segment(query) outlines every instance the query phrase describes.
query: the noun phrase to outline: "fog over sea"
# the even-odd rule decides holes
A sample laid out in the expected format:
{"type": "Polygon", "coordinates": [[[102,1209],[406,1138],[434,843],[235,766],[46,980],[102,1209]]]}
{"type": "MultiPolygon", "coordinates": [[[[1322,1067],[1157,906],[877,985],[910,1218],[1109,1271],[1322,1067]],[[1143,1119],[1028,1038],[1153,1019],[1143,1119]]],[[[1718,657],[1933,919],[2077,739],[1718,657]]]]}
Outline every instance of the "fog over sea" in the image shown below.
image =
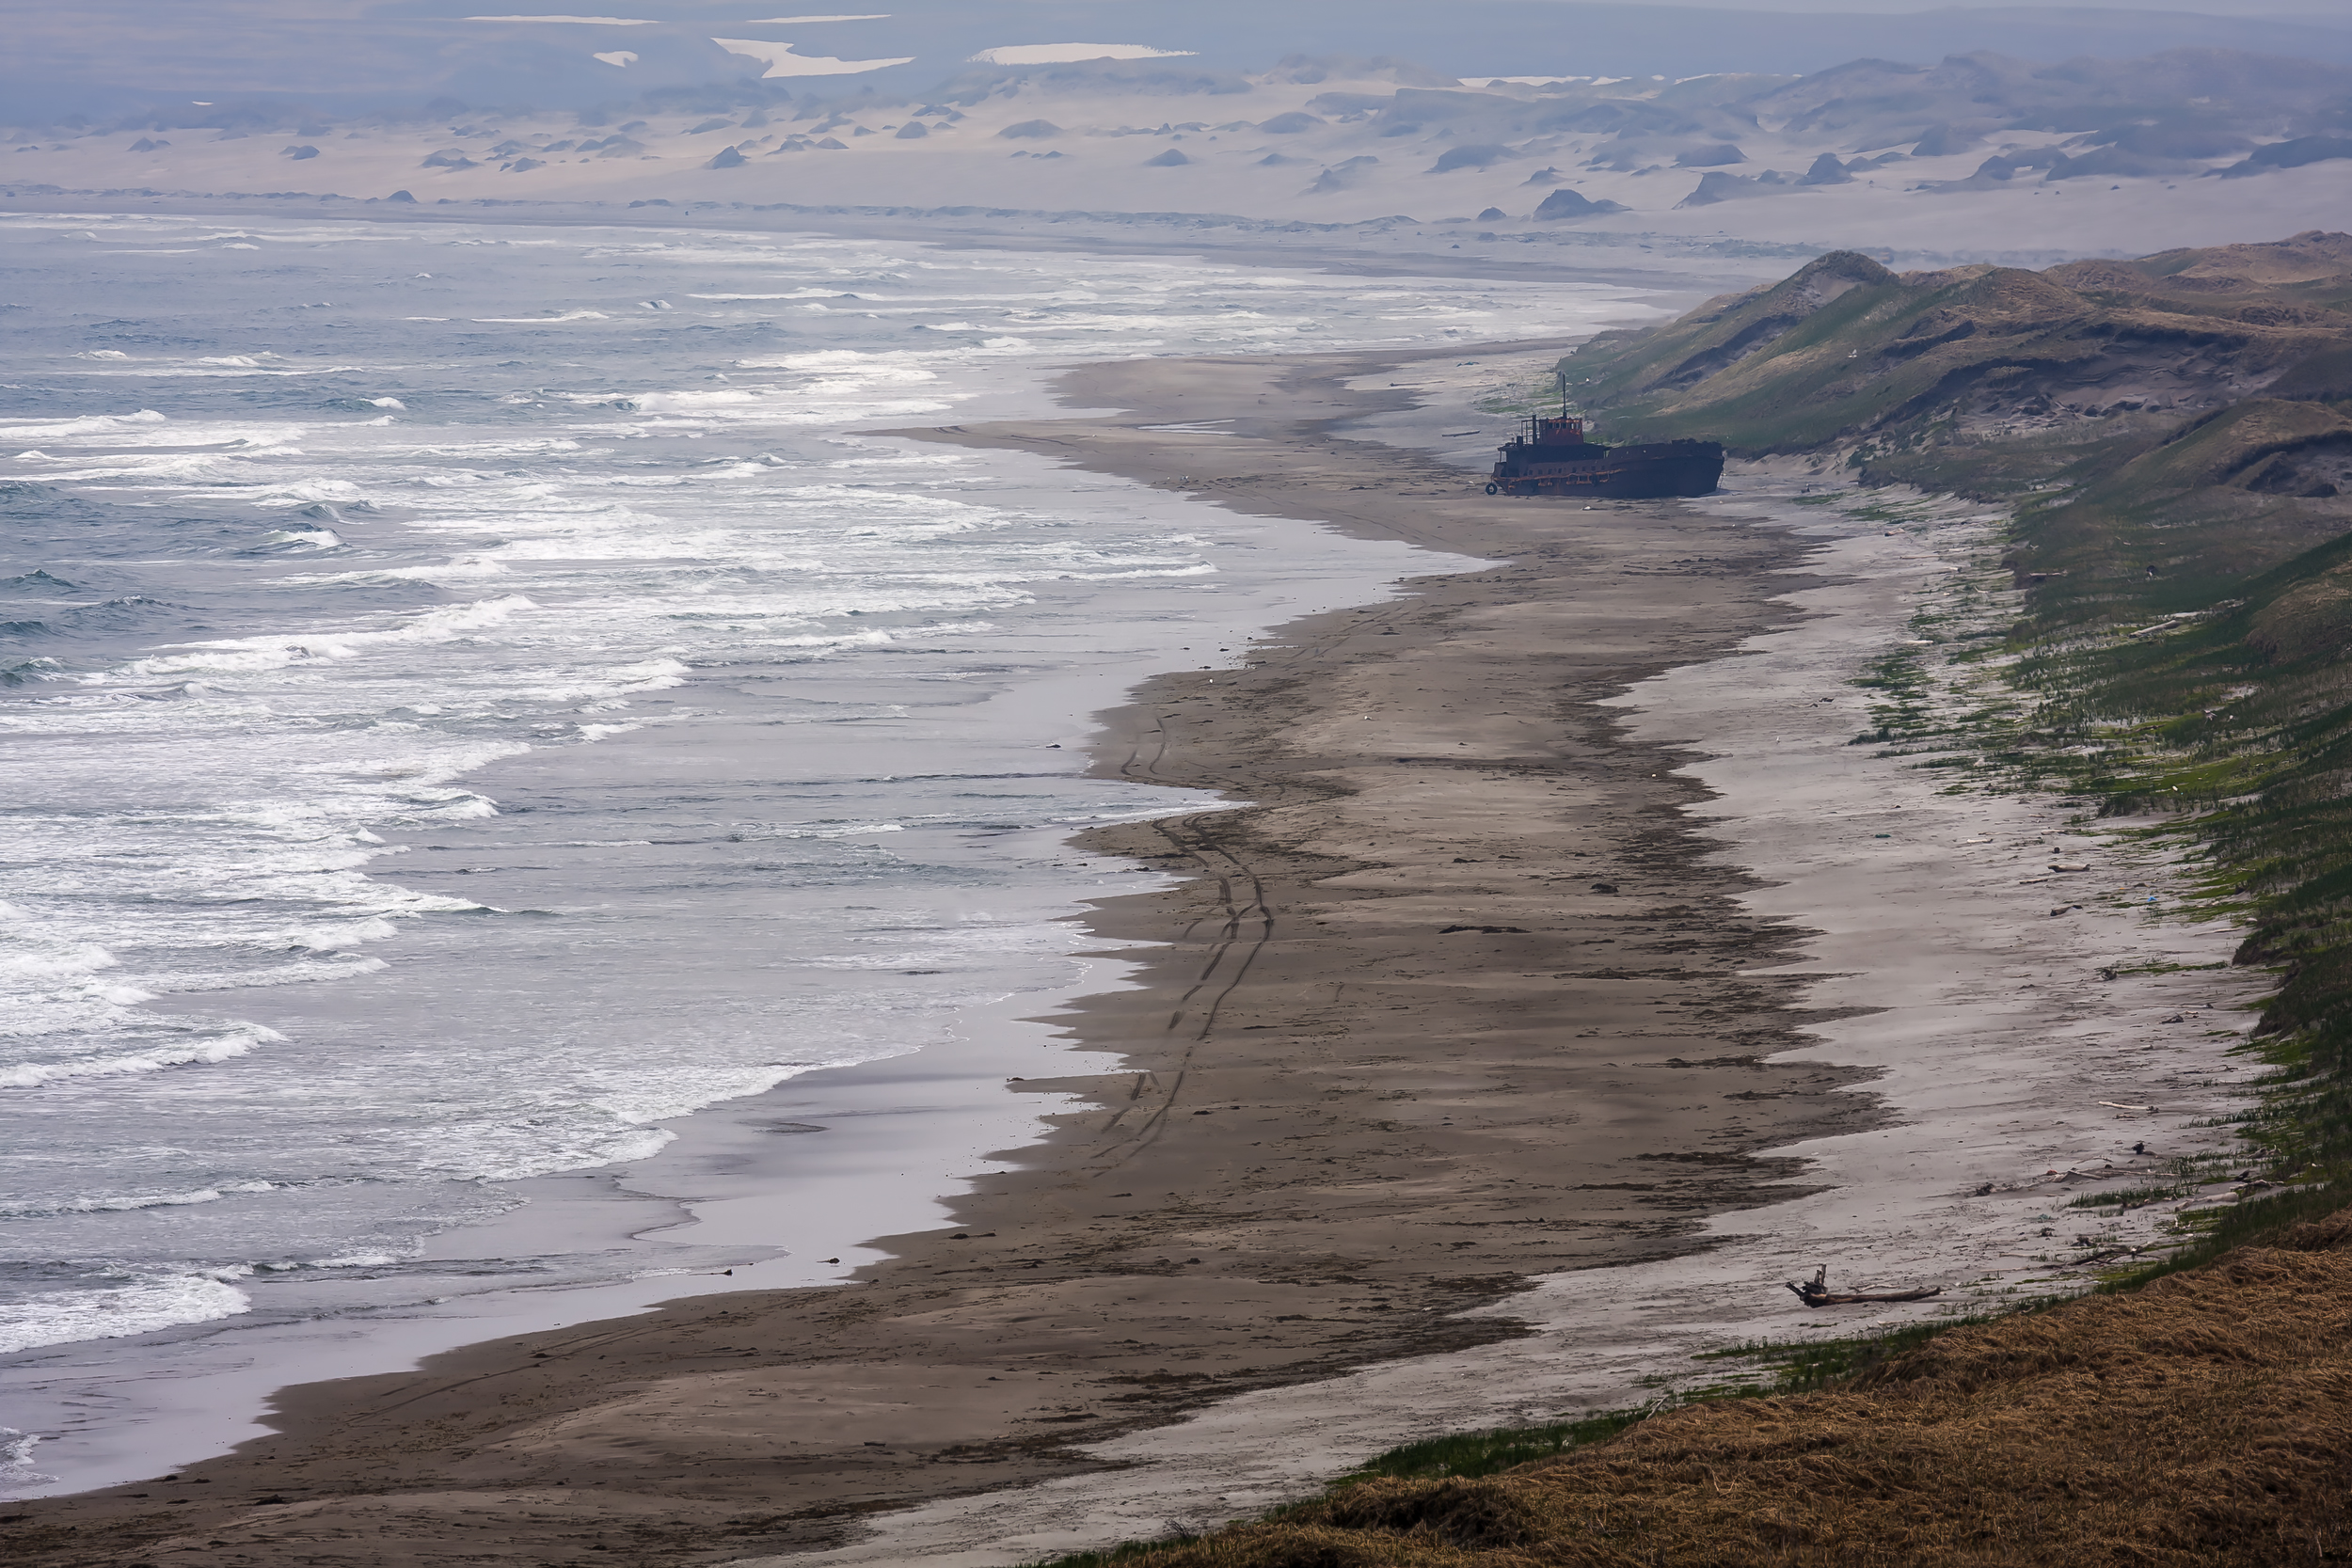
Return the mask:
{"type": "MultiPolygon", "coordinates": [[[[1065,916],[1105,880],[1060,843],[1086,823],[1181,809],[1190,797],[1080,777],[1083,714],[1042,697],[1103,670],[1231,662],[1248,627],[1356,597],[1408,557],[1096,476],[854,432],[1051,410],[1042,372],[1077,359],[1197,352],[1265,353],[1563,332],[1646,312],[1618,287],[1258,270],[1196,259],[950,250],[844,237],[443,224],[8,216],[0,222],[0,1351],[36,1358],[59,1347],[442,1299],[451,1231],[513,1209],[522,1181],[651,1157],[690,1114],[818,1069],[916,1051],[977,1006],[1068,984],[1082,969],[1065,916]]],[[[647,1255],[557,1247],[469,1265],[464,1290],[607,1278],[647,1255]]],[[[661,1267],[721,1267],[737,1259],[686,1232],[661,1267]]]]}

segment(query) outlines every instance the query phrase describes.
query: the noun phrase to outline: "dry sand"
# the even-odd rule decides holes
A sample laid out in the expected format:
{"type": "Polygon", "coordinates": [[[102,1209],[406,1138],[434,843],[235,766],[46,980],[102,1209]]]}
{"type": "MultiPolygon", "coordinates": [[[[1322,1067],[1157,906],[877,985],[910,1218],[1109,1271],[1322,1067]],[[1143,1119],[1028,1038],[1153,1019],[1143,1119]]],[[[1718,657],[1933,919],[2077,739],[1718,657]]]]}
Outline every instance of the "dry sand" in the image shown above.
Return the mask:
{"type": "MultiPolygon", "coordinates": [[[[468,1348],[408,1373],[287,1390],[276,1436],[167,1481],[27,1506],[12,1529],[22,1562],[124,1561],[190,1548],[230,1563],[433,1563],[795,1555],[790,1561],[995,1563],[1245,1514],[1388,1444],[1434,1431],[1625,1402],[1637,1382],[1731,1338],[1833,1331],[1776,1283],[1827,1261],[1835,1280],[2034,1288],[2071,1232],[2043,1170],[2184,1149],[2184,1118],[2225,1091],[2162,1083],[2161,1117],[2096,1106],[2148,1102],[2150,1062],[2210,1082],[2224,1039],[2154,1019],[2248,990],[2216,970],[2098,979],[2128,958],[2210,958],[2226,937],[2100,903],[2053,919],[2041,838],[2061,824],[2050,802],[1938,793],[1946,776],[1843,744],[1860,721],[1850,677],[1929,595],[1981,579],[1981,527],[1927,506],[1896,527],[1790,504],[1781,479],[1703,504],[1490,500],[1422,455],[1330,436],[1327,422],[1395,406],[1406,394],[1348,388],[1393,361],[1361,356],[1090,366],[1068,379],[1069,401],[1119,415],[930,433],[931,438],[1018,447],[1279,515],[1494,560],[1492,568],[1415,580],[1400,600],[1295,622],[1230,667],[1161,677],[1104,719],[1097,767],[1253,802],[1097,833],[1089,847],[1187,873],[1176,886],[1104,902],[1089,926],[1104,949],[1144,959],[1138,981],[1063,1019],[1073,1043],[1124,1055],[1127,1072],[1022,1085],[1089,1103],[957,1207],[957,1230],[897,1238],[859,1286],[693,1298],[650,1315],[468,1348]]],[[[2100,891],[2163,874],[2101,866],[2100,891]]]]}

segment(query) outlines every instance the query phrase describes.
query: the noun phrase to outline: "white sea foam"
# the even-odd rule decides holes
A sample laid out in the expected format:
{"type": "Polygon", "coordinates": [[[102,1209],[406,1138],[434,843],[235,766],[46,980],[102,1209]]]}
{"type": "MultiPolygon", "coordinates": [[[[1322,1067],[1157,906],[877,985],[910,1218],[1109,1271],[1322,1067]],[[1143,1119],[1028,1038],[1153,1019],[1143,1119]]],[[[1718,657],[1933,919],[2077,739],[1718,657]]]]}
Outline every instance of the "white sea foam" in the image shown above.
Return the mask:
{"type": "Polygon", "coordinates": [[[119,960],[103,948],[93,943],[81,942],[44,951],[0,952],[0,981],[26,984],[47,984],[86,980],[98,970],[114,966],[119,960]]]}
{"type": "Polygon", "coordinates": [[[894,822],[852,822],[849,823],[774,827],[756,830],[741,830],[744,837],[766,836],[788,839],[835,839],[905,832],[904,824],[894,822]]]}
{"type": "MultiPolygon", "coordinates": [[[[316,950],[333,955],[331,961],[307,960],[219,974],[161,972],[142,974],[142,983],[152,990],[137,991],[124,987],[103,998],[125,1005],[168,995],[308,984],[323,980],[339,980],[379,972],[389,967],[383,958],[360,957],[346,950],[357,942],[329,941],[317,943],[316,950]]],[[[371,928],[365,941],[394,935],[398,929],[386,921],[373,919],[361,923],[371,928]]]]}
{"type": "Polygon", "coordinates": [[[353,503],[364,501],[367,498],[360,486],[351,481],[322,477],[308,477],[255,485],[245,490],[242,497],[248,504],[263,507],[293,507],[317,503],[353,503]]]}
{"type": "Polygon", "coordinates": [[[149,1050],[119,1055],[98,1055],[44,1062],[23,1062],[0,1069],[0,1088],[29,1089],[63,1080],[151,1073],[178,1067],[216,1064],[245,1055],[261,1044],[284,1038],[275,1031],[249,1024],[236,1032],[216,1037],[154,1047],[149,1050]]]}
{"type": "Polygon", "coordinates": [[[804,288],[798,290],[776,293],[691,293],[688,297],[713,302],[751,302],[790,300],[818,297],[839,297],[838,292],[818,288],[804,288]]]}
{"type": "MultiPolygon", "coordinates": [[[[115,579],[148,581],[122,631],[45,648],[55,677],[0,689],[0,733],[17,758],[0,845],[0,1115],[42,1116],[40,1139],[0,1134],[0,1180],[40,1212],[0,1225],[0,1304],[63,1304],[59,1338],[187,1320],[174,1282],[253,1292],[339,1258],[360,1275],[504,1200],[490,1182],[651,1156],[674,1135],[659,1123],[819,1066],[896,1054],[936,1036],[956,1007],[1065,975],[1067,872],[1025,860],[1025,832],[1166,810],[1165,794],[1033,769],[1046,739],[1000,697],[1195,633],[1285,553],[1218,554],[1242,522],[1195,528],[1177,499],[975,454],[849,436],[858,426],[1014,404],[1032,367],[1108,352],[1440,341],[1502,296],[1531,334],[1576,325],[1576,287],[1268,276],[1130,258],[961,256],[837,237],[394,228],[289,219],[246,236],[157,214],[123,223],[191,279],[162,317],[137,269],[74,246],[42,308],[133,325],[82,332],[90,358],[59,356],[55,417],[0,424],[0,469],[67,491],[115,579]],[[233,304],[280,293],[281,244],[342,247],[336,265],[382,287],[335,323],[332,359],[233,304]],[[120,1257],[126,1268],[90,1290],[163,1291],[108,1310],[8,1272],[14,1259],[120,1257]],[[155,1207],[164,1226],[83,1197],[224,1196],[155,1207]],[[298,985],[284,1044],[202,1006],[274,1021],[298,985]],[[664,317],[642,306],[707,293],[664,317]],[[644,727],[662,744],[605,745],[644,727]]],[[[0,243],[67,233],[77,220],[0,216],[0,243]]]]}
{"type": "Polygon", "coordinates": [[[396,927],[379,915],[331,926],[291,928],[279,934],[278,940],[290,946],[314,951],[339,951],[356,947],[365,942],[385,940],[396,934],[396,927]]]}
{"type": "Polygon", "coordinates": [[[58,1478],[40,1471],[34,1464],[35,1450],[42,1439],[40,1435],[24,1433],[11,1427],[0,1427],[0,1492],[24,1490],[54,1481],[58,1478]]]}
{"type": "Polygon", "coordinates": [[[93,1195],[43,1204],[0,1202],[0,1218],[21,1218],[67,1213],[125,1212],[156,1208],[183,1207],[215,1202],[231,1194],[253,1194],[277,1190],[276,1184],[266,1181],[245,1181],[174,1193],[129,1195],[93,1195]]]}
{"type": "Polygon", "coordinates": [[[262,543],[319,549],[339,548],[343,541],[330,530],[273,531],[262,536],[262,543]]]}
{"type": "Polygon", "coordinates": [[[345,660],[372,652],[419,642],[453,640],[500,625],[520,611],[538,608],[530,598],[517,594],[439,609],[389,629],[322,632],[299,636],[230,639],[187,645],[186,651],[134,660],[123,666],[123,673],[136,678],[204,673],[245,673],[283,668],[307,660],[345,660]]]}
{"type": "Polygon", "coordinates": [[[155,410],[146,409],[125,416],[97,415],[0,423],[0,440],[60,440],[82,436],[112,436],[166,423],[166,416],[155,410]]]}
{"type": "Polygon", "coordinates": [[[165,1275],[110,1288],[72,1291],[47,1291],[19,1303],[0,1303],[0,1354],[82,1340],[130,1337],[230,1317],[250,1309],[250,1296],[228,1283],[200,1275],[165,1275]]]}

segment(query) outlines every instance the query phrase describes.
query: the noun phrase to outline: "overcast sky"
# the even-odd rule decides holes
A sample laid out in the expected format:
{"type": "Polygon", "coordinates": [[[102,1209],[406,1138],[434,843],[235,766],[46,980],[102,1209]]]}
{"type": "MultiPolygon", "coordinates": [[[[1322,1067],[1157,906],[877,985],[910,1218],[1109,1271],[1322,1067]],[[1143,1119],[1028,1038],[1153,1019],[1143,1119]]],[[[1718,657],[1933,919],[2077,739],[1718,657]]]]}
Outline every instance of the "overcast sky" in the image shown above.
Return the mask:
{"type": "MultiPolygon", "coordinates": [[[[2352,0],[2073,0],[2072,6],[2029,8],[2042,14],[2071,8],[2172,10],[2221,17],[2271,17],[2340,22],[2352,28],[2352,0]]],[[[2021,8],[2014,0],[1680,0],[1684,3],[1720,8],[1767,11],[1915,13],[1946,9],[2021,8]]]]}

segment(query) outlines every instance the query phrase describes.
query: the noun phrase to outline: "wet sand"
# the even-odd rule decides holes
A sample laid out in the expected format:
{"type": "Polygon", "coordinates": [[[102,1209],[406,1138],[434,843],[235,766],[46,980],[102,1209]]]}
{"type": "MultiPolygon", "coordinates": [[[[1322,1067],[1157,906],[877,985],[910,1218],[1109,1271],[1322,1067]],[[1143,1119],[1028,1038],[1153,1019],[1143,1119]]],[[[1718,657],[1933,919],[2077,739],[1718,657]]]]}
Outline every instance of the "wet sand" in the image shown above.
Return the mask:
{"type": "Polygon", "coordinates": [[[1796,1162],[1752,1151],[1860,1131],[1876,1113],[1855,1069],[1763,1059],[1804,1044],[1803,974],[1781,973],[1802,933],[1749,911],[1750,880],[1692,832],[1685,808],[1707,798],[1675,748],[1632,739],[1605,698],[1789,622],[1802,545],[1783,530],[1678,504],[1491,499],[1428,457],[1332,436],[1328,426],[1410,395],[1347,387],[1410,356],[1350,356],[1091,365],[1065,378],[1068,403],[1111,415],[904,434],[1032,451],[1236,507],[1492,561],[1487,569],[1413,579],[1394,601],[1298,620],[1248,649],[1247,665],[1163,675],[1103,719],[1096,769],[1248,802],[1091,833],[1085,847],[1182,875],[1174,884],[1104,902],[1086,924],[1099,949],[1143,960],[1137,980],[1058,1019],[1073,1045],[1123,1057],[1123,1072],[1011,1085],[1085,1103],[957,1204],[954,1227],[883,1241],[892,1257],[843,1288],[697,1296],[647,1315],[468,1347],[410,1371],[284,1390],[270,1437],[168,1480],[19,1506],[7,1528],[13,1559],[29,1564],[135,1560],[188,1549],[230,1563],[677,1560],[817,1549],[857,1539],[862,1516],[940,1497],[1104,1468],[1079,1446],[1159,1424],[1219,1399],[1523,1335],[1509,1302],[1535,1275],[1673,1256],[1696,1246],[1708,1217],[1801,1194],[1796,1162]]]}

